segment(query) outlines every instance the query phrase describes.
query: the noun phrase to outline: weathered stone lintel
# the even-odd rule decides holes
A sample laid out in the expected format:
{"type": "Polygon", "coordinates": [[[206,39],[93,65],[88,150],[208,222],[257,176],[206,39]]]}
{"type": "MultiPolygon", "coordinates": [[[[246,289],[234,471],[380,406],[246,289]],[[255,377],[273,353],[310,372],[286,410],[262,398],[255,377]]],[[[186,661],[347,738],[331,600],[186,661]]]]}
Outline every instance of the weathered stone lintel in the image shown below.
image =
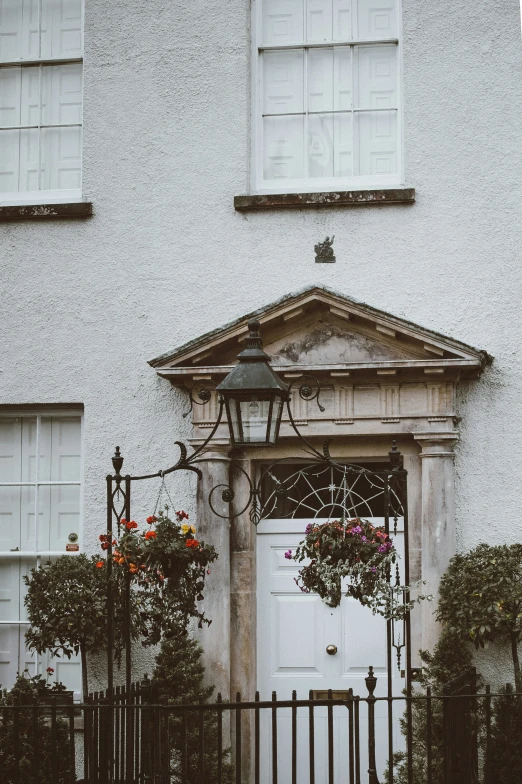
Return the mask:
{"type": "Polygon", "coordinates": [[[298,193],[290,194],[286,193],[276,194],[244,195],[234,197],[234,209],[241,212],[283,208],[351,207],[391,204],[411,204],[415,202],[415,188],[393,188],[391,189],[307,193],[298,193]]]}
{"type": "Polygon", "coordinates": [[[16,221],[21,220],[34,220],[57,219],[80,218],[91,217],[93,213],[93,206],[91,202],[75,202],[69,203],[34,205],[0,206],[0,222],[16,221]]]}

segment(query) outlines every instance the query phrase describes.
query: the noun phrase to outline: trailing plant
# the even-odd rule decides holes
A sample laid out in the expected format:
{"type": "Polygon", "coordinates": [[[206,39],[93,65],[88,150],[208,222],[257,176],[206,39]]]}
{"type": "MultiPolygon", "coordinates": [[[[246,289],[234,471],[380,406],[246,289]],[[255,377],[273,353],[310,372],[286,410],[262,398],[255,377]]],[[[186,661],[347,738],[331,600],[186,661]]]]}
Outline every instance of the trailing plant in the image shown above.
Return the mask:
{"type": "MultiPolygon", "coordinates": [[[[163,640],[151,681],[153,700],[162,704],[174,706],[208,702],[214,693],[214,686],[203,686],[204,670],[202,659],[202,648],[186,632],[184,628],[180,628],[172,638],[163,640]]],[[[202,779],[199,773],[199,716],[195,713],[185,713],[186,727],[184,732],[182,715],[169,712],[169,724],[171,779],[171,784],[200,784],[201,781],[214,782],[218,780],[217,769],[217,744],[218,738],[217,717],[212,710],[203,713],[204,751],[204,770],[202,779]],[[182,771],[182,751],[186,747],[187,773],[183,778],[182,771]]],[[[230,784],[233,780],[229,748],[223,751],[223,784],[230,784]]]]}
{"type": "Polygon", "coordinates": [[[476,548],[465,554],[458,554],[451,559],[449,567],[441,580],[437,618],[463,639],[471,641],[477,648],[484,648],[491,642],[506,642],[510,644],[516,690],[522,692],[522,682],[518,649],[522,631],[522,544],[498,545],[479,544],[476,548]]]}
{"type": "Polygon", "coordinates": [[[309,559],[309,563],[302,567],[296,582],[302,592],[317,592],[329,607],[337,607],[341,600],[343,579],[349,578],[346,587],[346,595],[357,599],[361,604],[370,608],[374,614],[379,614],[387,618],[402,618],[413,606],[415,602],[429,597],[420,595],[415,601],[404,602],[404,595],[409,587],[390,584],[390,574],[398,556],[392,541],[383,527],[375,526],[367,520],[355,519],[331,521],[323,524],[309,524],[306,529],[306,535],[294,554],[289,549],[285,554],[286,558],[301,562],[309,559]]]}
{"type": "Polygon", "coordinates": [[[104,647],[106,640],[106,576],[96,568],[96,560],[82,554],[78,556],[61,556],[56,561],[46,563],[39,569],[33,568],[24,580],[28,588],[24,601],[27,611],[30,627],[25,636],[29,648],[40,654],[49,651],[52,656],[64,656],[70,659],[73,654],[81,656],[83,694],[88,694],[87,653],[104,647]]]}
{"type": "Polygon", "coordinates": [[[35,678],[26,677],[25,673],[18,676],[12,689],[0,691],[0,767],[2,784],[68,784],[74,777],[74,750],[69,734],[67,722],[58,716],[54,731],[49,720],[49,713],[42,710],[35,712],[38,699],[42,692],[55,691],[40,675],[35,678]],[[53,776],[53,761],[56,769],[56,777],[53,776]]]}
{"type": "MultiPolygon", "coordinates": [[[[212,623],[198,607],[197,602],[202,600],[206,575],[210,573],[209,566],[218,556],[214,548],[196,539],[196,528],[187,522],[189,516],[183,511],[176,512],[176,520],[169,519],[167,508],[158,514],[147,517],[147,528],[141,530],[135,521],[121,520],[122,532],[121,537],[113,539],[113,573],[120,602],[124,601],[126,583],[130,583],[131,610],[134,635],[143,637],[142,644],[146,646],[157,644],[164,636],[168,638],[187,626],[189,618],[196,618],[199,625],[212,623]]],[[[109,536],[103,534],[99,537],[102,550],[106,551],[109,546],[109,536]]],[[[106,565],[105,559],[97,562],[99,570],[106,565]]]]}

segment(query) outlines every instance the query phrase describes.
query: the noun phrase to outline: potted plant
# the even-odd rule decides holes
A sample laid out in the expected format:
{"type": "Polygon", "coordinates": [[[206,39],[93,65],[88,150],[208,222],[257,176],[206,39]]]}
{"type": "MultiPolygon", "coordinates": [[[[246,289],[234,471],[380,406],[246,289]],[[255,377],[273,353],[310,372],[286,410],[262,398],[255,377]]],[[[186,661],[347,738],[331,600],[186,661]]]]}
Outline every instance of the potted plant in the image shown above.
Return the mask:
{"type": "MultiPolygon", "coordinates": [[[[290,550],[285,553],[285,557],[299,562],[310,561],[300,569],[296,582],[302,591],[318,593],[328,606],[335,607],[340,604],[342,593],[342,580],[347,578],[346,595],[354,598],[377,614],[389,618],[402,618],[413,605],[414,601],[404,602],[403,597],[409,586],[390,585],[391,568],[399,557],[392,541],[383,527],[375,526],[367,520],[355,518],[347,520],[336,520],[321,524],[309,524],[306,529],[306,535],[294,554],[290,550]]],[[[418,596],[418,600],[432,597],[418,596]]]]}

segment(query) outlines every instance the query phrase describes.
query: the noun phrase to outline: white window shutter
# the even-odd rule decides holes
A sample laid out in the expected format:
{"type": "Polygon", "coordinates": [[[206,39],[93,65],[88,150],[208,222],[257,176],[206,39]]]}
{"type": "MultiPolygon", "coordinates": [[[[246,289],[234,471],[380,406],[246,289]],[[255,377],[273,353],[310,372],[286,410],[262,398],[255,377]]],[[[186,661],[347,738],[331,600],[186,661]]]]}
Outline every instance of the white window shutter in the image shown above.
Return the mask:
{"type": "Polygon", "coordinates": [[[397,31],[397,0],[358,0],[358,35],[360,39],[383,39],[396,37],[397,31]]]}
{"type": "Polygon", "coordinates": [[[304,34],[304,0],[265,0],[263,7],[263,44],[285,44],[302,42],[304,34]]]}
{"type": "Polygon", "coordinates": [[[82,0],[42,0],[42,57],[46,59],[73,57],[79,57],[82,53],[82,0]]]}
{"type": "Polygon", "coordinates": [[[20,0],[0,0],[0,62],[9,62],[20,59],[23,55],[23,7],[20,0]]]}

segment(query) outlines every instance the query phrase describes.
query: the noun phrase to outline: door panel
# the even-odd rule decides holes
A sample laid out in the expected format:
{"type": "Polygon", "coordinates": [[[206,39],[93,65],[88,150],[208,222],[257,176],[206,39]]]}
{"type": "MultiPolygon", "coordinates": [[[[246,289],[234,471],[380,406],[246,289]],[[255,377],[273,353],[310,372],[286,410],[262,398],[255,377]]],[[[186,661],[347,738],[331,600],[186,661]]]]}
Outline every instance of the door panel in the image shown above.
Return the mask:
{"type": "MultiPolygon", "coordinates": [[[[309,691],[346,691],[352,688],[355,695],[367,696],[365,679],[371,664],[378,679],[375,696],[386,697],[388,684],[387,661],[387,623],[355,600],[344,596],[338,608],[327,607],[317,595],[301,593],[295,582],[300,565],[284,557],[285,550],[293,550],[304,537],[305,529],[310,520],[288,520],[264,520],[258,526],[257,547],[257,590],[258,688],[262,699],[269,699],[272,691],[276,691],[279,699],[289,700],[294,689],[298,699],[308,699],[309,691]],[[327,645],[336,645],[336,655],[326,653],[327,645]]],[[[348,742],[348,709],[337,706],[334,710],[334,738],[336,782],[341,782],[340,772],[347,770],[348,742]]],[[[278,713],[278,770],[282,781],[289,780],[291,769],[291,713],[281,709],[278,713]]],[[[315,712],[315,751],[317,784],[328,781],[327,757],[327,729],[326,708],[317,708],[315,712]]],[[[299,764],[303,766],[302,777],[308,775],[308,713],[301,709],[297,721],[299,764]]],[[[271,729],[266,715],[266,726],[262,726],[262,782],[268,784],[271,770],[271,729]]],[[[361,702],[360,733],[361,765],[367,766],[367,721],[366,704],[361,702]]],[[[379,737],[387,737],[387,702],[378,702],[376,706],[376,732],[379,737]]],[[[405,685],[397,670],[394,657],[391,675],[392,693],[398,697],[405,685]]],[[[387,744],[379,743],[378,747],[378,774],[383,775],[387,760],[387,744]]],[[[394,541],[400,556],[403,546],[401,525],[394,541]]],[[[396,749],[401,747],[397,715],[394,720],[396,749]]],[[[374,525],[383,525],[383,519],[373,518],[374,525]]]]}

